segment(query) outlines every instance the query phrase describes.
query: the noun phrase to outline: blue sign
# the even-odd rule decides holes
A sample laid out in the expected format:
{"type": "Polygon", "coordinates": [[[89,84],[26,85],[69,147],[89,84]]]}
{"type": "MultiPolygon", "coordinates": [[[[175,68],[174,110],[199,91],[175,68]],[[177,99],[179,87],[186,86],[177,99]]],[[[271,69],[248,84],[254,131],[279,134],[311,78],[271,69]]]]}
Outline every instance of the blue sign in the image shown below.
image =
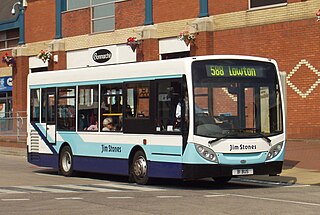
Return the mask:
{"type": "Polygon", "coordinates": [[[12,91],[12,76],[9,76],[5,77],[0,77],[0,92],[3,92],[12,91]]]}

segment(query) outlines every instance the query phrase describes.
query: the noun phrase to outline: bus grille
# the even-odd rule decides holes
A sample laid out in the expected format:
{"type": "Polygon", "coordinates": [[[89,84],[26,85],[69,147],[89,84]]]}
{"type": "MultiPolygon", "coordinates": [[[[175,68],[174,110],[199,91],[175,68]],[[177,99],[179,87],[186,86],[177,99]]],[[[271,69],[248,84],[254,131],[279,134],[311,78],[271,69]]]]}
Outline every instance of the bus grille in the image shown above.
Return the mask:
{"type": "Polygon", "coordinates": [[[37,132],[36,130],[31,130],[30,135],[30,152],[33,153],[38,153],[39,151],[39,143],[40,137],[37,132]]]}

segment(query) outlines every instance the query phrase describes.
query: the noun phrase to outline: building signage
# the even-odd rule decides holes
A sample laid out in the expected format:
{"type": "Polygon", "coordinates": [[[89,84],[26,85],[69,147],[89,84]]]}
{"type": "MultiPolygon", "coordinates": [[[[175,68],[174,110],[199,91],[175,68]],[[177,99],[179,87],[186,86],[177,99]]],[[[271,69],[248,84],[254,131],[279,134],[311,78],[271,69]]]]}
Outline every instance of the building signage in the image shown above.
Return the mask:
{"type": "Polygon", "coordinates": [[[92,56],[93,61],[94,61],[98,63],[104,63],[108,61],[112,58],[112,53],[107,49],[100,49],[96,51],[95,51],[92,56]]]}
{"type": "Polygon", "coordinates": [[[12,91],[12,76],[9,76],[5,77],[0,77],[0,92],[3,92],[12,91]]]}
{"type": "Polygon", "coordinates": [[[125,44],[120,45],[113,45],[100,47],[96,47],[87,49],[77,50],[67,52],[67,69],[76,68],[88,67],[93,66],[112,65],[122,63],[136,62],[136,53],[132,51],[130,47],[125,44]]]}

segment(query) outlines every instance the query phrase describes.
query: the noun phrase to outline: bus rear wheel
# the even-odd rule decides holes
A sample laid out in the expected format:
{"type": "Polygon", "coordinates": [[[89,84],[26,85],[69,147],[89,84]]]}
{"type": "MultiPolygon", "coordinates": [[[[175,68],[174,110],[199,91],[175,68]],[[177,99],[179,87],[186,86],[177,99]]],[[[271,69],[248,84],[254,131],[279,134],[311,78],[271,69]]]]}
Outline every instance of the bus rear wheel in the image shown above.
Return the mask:
{"type": "Polygon", "coordinates": [[[73,175],[73,157],[71,148],[69,146],[65,146],[61,151],[60,155],[59,164],[59,172],[63,175],[68,177],[73,175]]]}
{"type": "Polygon", "coordinates": [[[133,158],[133,161],[130,167],[130,178],[132,178],[136,183],[141,184],[143,185],[148,183],[149,178],[148,175],[148,171],[147,160],[145,154],[142,150],[140,150],[136,152],[133,158]]]}

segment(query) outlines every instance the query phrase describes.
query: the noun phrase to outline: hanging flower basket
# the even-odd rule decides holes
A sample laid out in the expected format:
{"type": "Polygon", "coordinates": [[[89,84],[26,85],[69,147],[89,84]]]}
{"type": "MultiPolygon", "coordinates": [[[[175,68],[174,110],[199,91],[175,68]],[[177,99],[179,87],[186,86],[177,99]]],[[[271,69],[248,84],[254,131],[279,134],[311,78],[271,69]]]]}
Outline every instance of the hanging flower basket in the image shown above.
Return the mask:
{"type": "Polygon", "coordinates": [[[320,8],[316,14],[317,20],[318,21],[320,21],[320,8]]]}
{"type": "Polygon", "coordinates": [[[129,37],[127,40],[127,46],[128,44],[131,48],[134,53],[136,49],[141,43],[140,41],[138,41],[136,37],[129,37]]]}
{"type": "Polygon", "coordinates": [[[7,52],[2,58],[2,62],[7,64],[7,66],[13,67],[15,64],[15,60],[13,56],[9,56],[7,52]]]}
{"type": "Polygon", "coordinates": [[[37,57],[43,61],[45,64],[45,62],[50,60],[52,56],[52,53],[50,51],[46,50],[41,50],[37,56],[37,57]]]}
{"type": "Polygon", "coordinates": [[[187,46],[191,43],[194,43],[196,38],[195,34],[189,32],[189,31],[186,30],[181,32],[180,33],[178,37],[178,40],[184,41],[187,46]]]}

